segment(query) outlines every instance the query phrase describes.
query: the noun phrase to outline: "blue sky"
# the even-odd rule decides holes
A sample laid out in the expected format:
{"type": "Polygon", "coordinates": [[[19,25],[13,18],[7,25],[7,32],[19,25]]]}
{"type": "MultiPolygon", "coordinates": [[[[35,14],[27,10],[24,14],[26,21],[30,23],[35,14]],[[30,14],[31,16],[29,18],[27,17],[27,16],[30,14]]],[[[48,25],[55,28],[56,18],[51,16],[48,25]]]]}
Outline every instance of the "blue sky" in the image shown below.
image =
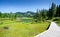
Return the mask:
{"type": "Polygon", "coordinates": [[[0,11],[3,12],[19,12],[17,11],[23,12],[30,11],[34,11],[34,13],[37,9],[41,9],[40,10],[44,8],[45,9],[49,9],[49,7],[50,7],[52,2],[53,2],[58,5],[60,4],[60,0],[0,0],[0,11]]]}

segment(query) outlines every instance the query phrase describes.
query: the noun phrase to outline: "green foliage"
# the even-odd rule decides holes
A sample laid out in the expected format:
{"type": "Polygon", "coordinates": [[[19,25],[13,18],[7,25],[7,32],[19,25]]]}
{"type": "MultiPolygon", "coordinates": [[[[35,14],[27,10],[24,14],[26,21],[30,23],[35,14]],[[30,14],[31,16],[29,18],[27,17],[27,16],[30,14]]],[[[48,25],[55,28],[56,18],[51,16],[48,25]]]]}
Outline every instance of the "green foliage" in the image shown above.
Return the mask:
{"type": "Polygon", "coordinates": [[[37,11],[35,15],[34,14],[33,18],[35,21],[36,22],[40,19],[38,11],[38,8],[37,11]]]}
{"type": "Polygon", "coordinates": [[[53,3],[52,2],[51,10],[53,14],[53,18],[56,14],[56,5],[53,3]]]}
{"type": "Polygon", "coordinates": [[[56,17],[60,17],[60,4],[59,6],[57,5],[56,17]]]}
{"type": "Polygon", "coordinates": [[[46,30],[47,27],[47,28],[49,23],[45,22],[47,19],[49,20],[52,19],[53,21],[57,21],[60,26],[60,18],[58,19],[54,17],[60,17],[60,5],[56,7],[56,5],[54,3],[52,3],[51,8],[49,8],[49,10],[46,10],[47,9],[39,10],[37,9],[36,13],[30,11],[28,11],[26,13],[23,13],[23,12],[16,12],[16,13],[10,12],[10,13],[2,13],[2,12],[0,12],[0,35],[1,37],[5,37],[4,35],[6,35],[6,37],[33,37],[35,35],[43,31],[46,30]],[[17,18],[21,18],[24,19],[24,22],[23,21],[16,22],[16,20],[12,20],[17,18]],[[3,29],[4,26],[8,26],[9,28],[8,30],[3,29]],[[1,18],[7,19],[8,18],[8,20],[4,20],[2,21],[1,18]],[[28,21],[29,19],[31,19],[30,21],[30,23],[28,21]],[[27,17],[27,18],[22,18],[22,17],[27,17]],[[28,17],[32,17],[28,19],[28,17]],[[39,22],[39,23],[35,23],[35,22],[39,22]],[[33,17],[33,19],[31,19],[33,17]],[[28,22],[26,23],[26,21],[28,22]],[[33,23],[31,23],[33,21],[33,23]],[[25,19],[28,19],[28,20],[25,19]],[[33,20],[35,20],[33,21],[33,20]],[[34,21],[36,21],[34,22],[34,21]],[[42,22],[40,23],[40,22],[42,22]],[[54,19],[53,18],[54,18],[54,19]],[[11,19],[11,20],[10,20],[11,19]]]}
{"type": "Polygon", "coordinates": [[[37,10],[37,11],[33,18],[37,20],[35,21],[41,21],[50,20],[54,18],[55,17],[60,17],[60,5],[56,7],[56,6],[53,2],[50,9],[49,7],[49,10],[44,9],[42,10],[37,10]]]}
{"type": "Polygon", "coordinates": [[[42,9],[44,10],[39,11],[41,10],[37,10],[37,11],[33,18],[34,18],[36,22],[40,22],[45,21],[45,20],[47,17],[47,12],[49,11],[42,9]]]}
{"type": "Polygon", "coordinates": [[[2,14],[0,11],[0,19],[2,15],[2,14]]]}
{"type": "Polygon", "coordinates": [[[50,9],[49,10],[48,15],[48,19],[52,19],[56,14],[56,6],[53,2],[52,5],[50,9]]]}
{"type": "MultiPolygon", "coordinates": [[[[38,34],[44,31],[45,31],[49,24],[48,22],[36,23],[31,24],[30,22],[26,23],[20,22],[16,22],[14,19],[13,21],[9,20],[3,20],[2,18],[3,23],[4,24],[0,25],[0,37],[33,37],[38,34]],[[8,29],[4,29],[7,27],[8,27],[8,29]]],[[[0,22],[1,22],[1,21],[0,20],[0,22]]]]}
{"type": "Polygon", "coordinates": [[[24,17],[31,17],[32,18],[33,16],[34,21],[37,22],[41,22],[46,20],[47,19],[51,19],[55,17],[60,17],[60,5],[56,7],[57,6],[53,3],[52,2],[51,8],[47,9],[49,10],[44,9],[40,10],[37,9],[36,13],[31,11],[23,12],[18,12],[14,13],[12,12],[8,13],[4,13],[0,12],[0,17],[3,18],[8,18],[13,20],[14,19],[24,17]]]}

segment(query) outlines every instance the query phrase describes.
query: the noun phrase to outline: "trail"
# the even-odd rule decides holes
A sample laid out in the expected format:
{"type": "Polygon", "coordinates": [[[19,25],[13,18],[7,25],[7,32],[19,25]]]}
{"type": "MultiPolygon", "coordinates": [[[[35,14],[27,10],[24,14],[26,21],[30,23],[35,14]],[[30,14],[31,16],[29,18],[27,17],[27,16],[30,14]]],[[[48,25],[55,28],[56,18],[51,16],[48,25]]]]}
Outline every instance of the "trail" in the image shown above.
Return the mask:
{"type": "Polygon", "coordinates": [[[44,32],[37,35],[34,37],[60,37],[60,28],[55,22],[51,22],[49,29],[45,31],[44,32]]]}

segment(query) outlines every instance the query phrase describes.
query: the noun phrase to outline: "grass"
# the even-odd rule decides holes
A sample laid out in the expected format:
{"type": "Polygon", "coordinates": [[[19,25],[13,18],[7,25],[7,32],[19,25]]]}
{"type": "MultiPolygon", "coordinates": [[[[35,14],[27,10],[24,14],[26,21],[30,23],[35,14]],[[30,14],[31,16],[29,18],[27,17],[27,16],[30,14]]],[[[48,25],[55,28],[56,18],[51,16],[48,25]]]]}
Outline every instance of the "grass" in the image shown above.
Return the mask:
{"type": "Polygon", "coordinates": [[[17,22],[14,20],[15,21],[7,20],[1,20],[0,22],[2,22],[2,24],[0,24],[0,37],[33,37],[38,34],[46,30],[49,24],[48,22],[36,23],[30,23],[32,22],[25,23],[21,22],[17,22]],[[9,28],[5,30],[3,27],[5,27],[5,26],[9,28]]]}
{"type": "Polygon", "coordinates": [[[55,22],[56,22],[59,27],[60,25],[60,17],[56,17],[51,20],[55,22]]]}
{"type": "Polygon", "coordinates": [[[60,21],[57,21],[58,26],[60,26],[60,21]]]}

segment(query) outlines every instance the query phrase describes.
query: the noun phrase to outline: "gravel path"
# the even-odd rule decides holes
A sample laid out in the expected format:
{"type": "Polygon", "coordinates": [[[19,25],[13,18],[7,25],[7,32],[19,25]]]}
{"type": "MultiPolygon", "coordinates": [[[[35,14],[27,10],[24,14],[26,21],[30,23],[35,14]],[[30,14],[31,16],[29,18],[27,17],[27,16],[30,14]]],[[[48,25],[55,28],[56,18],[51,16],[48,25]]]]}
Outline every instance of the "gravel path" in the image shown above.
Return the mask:
{"type": "Polygon", "coordinates": [[[34,37],[60,37],[60,28],[55,22],[51,22],[51,24],[48,30],[44,31],[44,32],[37,35],[34,37]]]}

